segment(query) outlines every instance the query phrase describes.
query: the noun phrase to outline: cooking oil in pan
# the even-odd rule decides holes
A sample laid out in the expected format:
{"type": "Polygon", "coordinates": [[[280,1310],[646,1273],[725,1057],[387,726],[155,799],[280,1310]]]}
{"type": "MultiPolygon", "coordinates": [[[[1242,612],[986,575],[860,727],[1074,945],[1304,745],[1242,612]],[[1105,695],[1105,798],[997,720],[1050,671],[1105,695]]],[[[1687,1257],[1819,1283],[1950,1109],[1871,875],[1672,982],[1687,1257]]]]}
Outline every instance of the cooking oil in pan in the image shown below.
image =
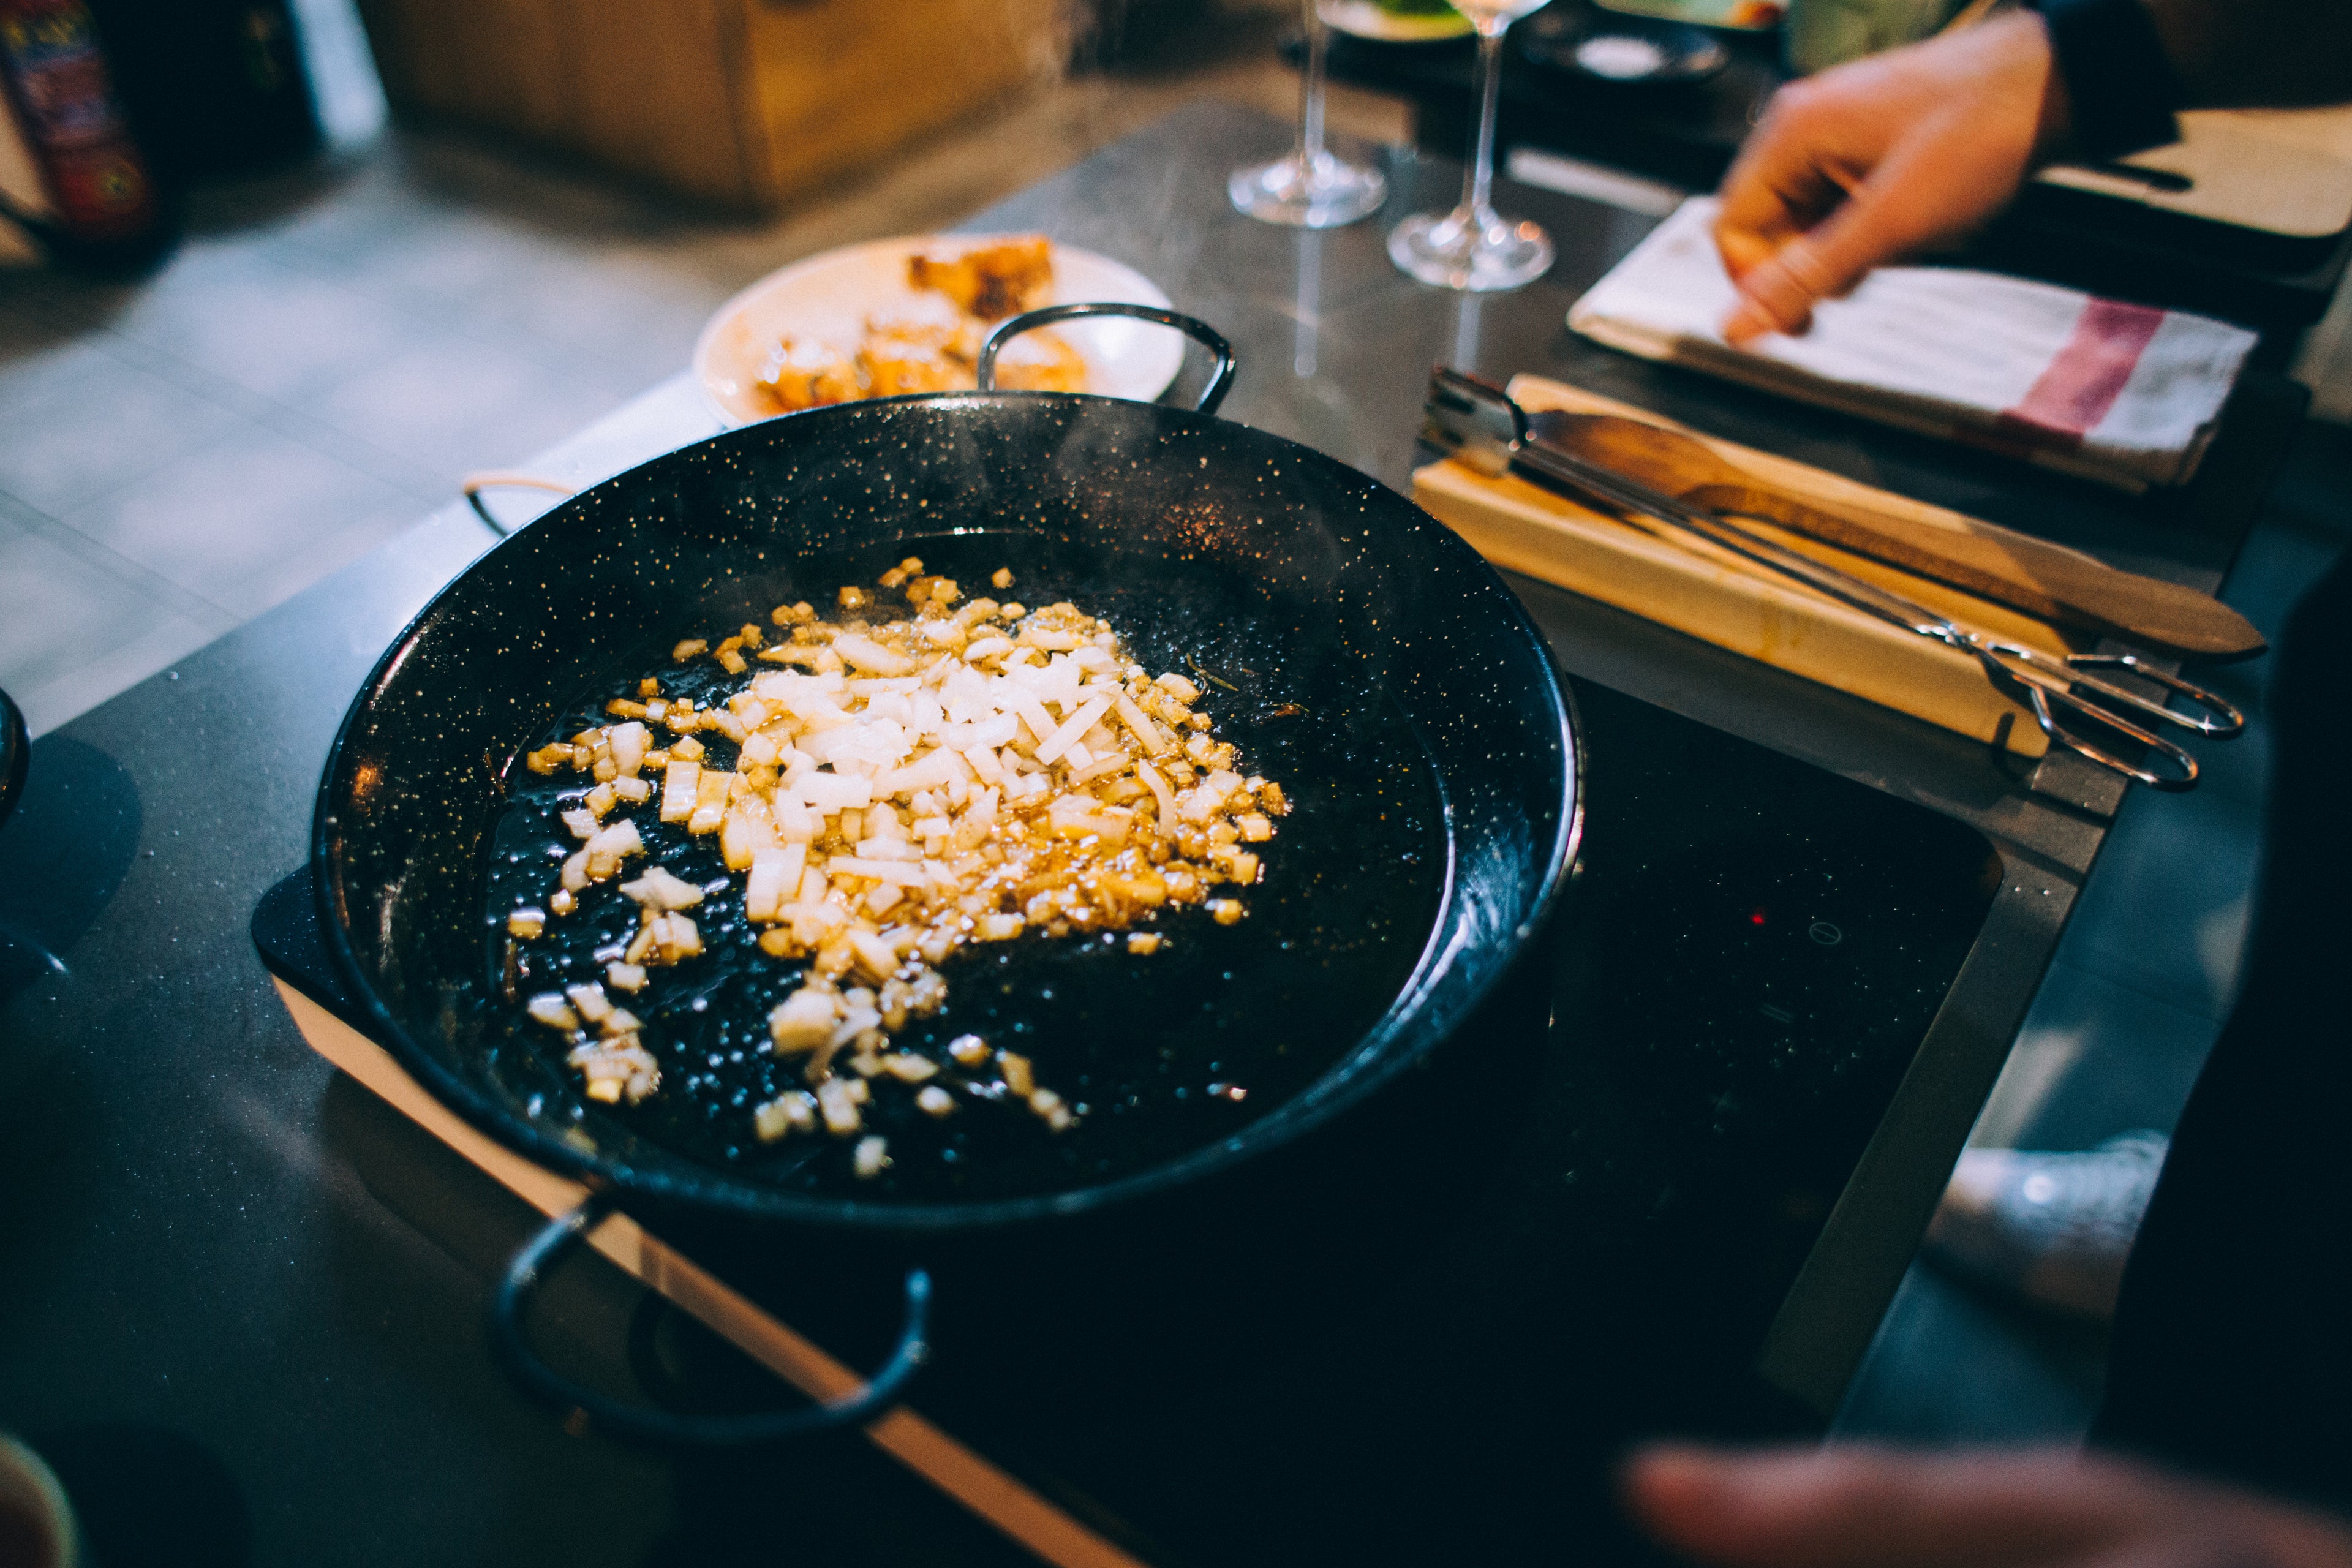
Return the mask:
{"type": "MultiPolygon", "coordinates": [[[[918,1110],[914,1090],[883,1079],[873,1085],[856,1136],[833,1138],[820,1129],[768,1143],[754,1134],[753,1109],[803,1087],[806,1058],[772,1054],[768,1013],[801,985],[807,961],[768,957],[743,910],[740,876],[727,872],[715,837],[661,822],[652,802],[629,813],[646,841],[645,858],[616,880],[593,885],[535,942],[511,942],[504,931],[509,911],[547,903],[562,858],[577,847],[559,820],[589,782],[512,770],[513,789],[495,830],[487,895],[490,964],[499,988],[517,997],[601,979],[605,962],[593,955],[626,941],[638,923],[617,882],[657,863],[675,876],[702,885],[730,881],[693,910],[704,951],[620,998],[660,1065],[661,1088],[645,1101],[593,1111],[677,1154],[809,1194],[936,1203],[1079,1188],[1135,1173],[1213,1144],[1297,1097],[1347,1058],[1405,986],[1422,956],[1442,899],[1446,867],[1443,805],[1425,749],[1392,698],[1330,629],[1327,619],[1209,563],[1156,561],[1147,573],[1038,536],[999,532],[902,541],[887,551],[803,563],[761,597],[714,598],[709,624],[659,627],[548,731],[549,741],[604,721],[608,698],[650,673],[667,695],[718,702],[749,679],[667,658],[673,642],[722,634],[769,606],[803,598],[829,611],[841,584],[869,584],[904,554],[922,558],[927,570],[989,593],[1034,606],[1066,599],[1116,627],[1130,654],[1152,671],[1177,670],[1199,684],[1213,736],[1238,747],[1240,769],[1277,780],[1292,806],[1244,897],[1247,916],[1231,926],[1200,905],[1168,905],[1132,928],[1163,940],[1148,954],[1130,951],[1127,931],[1044,933],[958,948],[942,965],[946,1003],[931,1017],[909,1020],[890,1048],[916,1052],[955,1072],[949,1042],[971,1035],[1019,1055],[1076,1115],[1061,1131],[1010,1096],[966,1090],[943,1119],[918,1110]],[[885,1139],[888,1163],[860,1176],[855,1148],[865,1138],[885,1139]],[[999,568],[1010,568],[1011,590],[982,590],[999,568]]],[[[512,1006],[509,1046],[560,1062],[564,1047],[512,1006]]],[[[731,748],[708,732],[706,766],[728,767],[731,748]]]]}

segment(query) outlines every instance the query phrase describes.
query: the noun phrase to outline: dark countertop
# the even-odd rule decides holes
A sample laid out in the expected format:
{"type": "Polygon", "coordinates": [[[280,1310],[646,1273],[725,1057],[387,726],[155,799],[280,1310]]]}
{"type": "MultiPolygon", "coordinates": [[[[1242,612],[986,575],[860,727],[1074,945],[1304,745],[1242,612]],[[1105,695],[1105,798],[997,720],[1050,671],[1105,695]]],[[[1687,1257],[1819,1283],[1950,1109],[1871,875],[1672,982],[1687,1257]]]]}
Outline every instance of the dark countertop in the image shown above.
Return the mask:
{"type": "MultiPolygon", "coordinates": [[[[429,595],[491,540],[454,507],[356,565],[37,743],[25,805],[0,833],[0,1424],[31,1435],[108,1528],[172,1542],[176,1563],[682,1562],[764,1540],[789,1516],[794,1542],[825,1562],[999,1562],[1012,1551],[878,1457],[853,1446],[797,1459],[663,1460],[573,1436],[507,1388],[479,1329],[488,1268],[527,1229],[525,1211],[310,1053],[276,998],[247,934],[255,900],[305,856],[312,793],[332,732],[366,668],[429,595]]],[[[1640,237],[1652,220],[1571,198],[1507,186],[1498,199],[1552,228],[1562,256],[1549,279],[1507,297],[1452,297],[1402,279],[1381,248],[1388,222],[1452,199],[1457,167],[1400,157],[1385,220],[1316,236],[1237,220],[1223,201],[1225,171],[1287,142],[1282,124],[1202,103],[971,219],[974,228],[1037,227],[1131,263],[1234,341],[1244,367],[1225,412],[1408,485],[1420,389],[1432,362],[1565,377],[1733,437],[2095,551],[2117,563],[2210,588],[2226,567],[2302,410],[2298,391],[2253,380],[2198,484],[2184,495],[2141,501],[1611,354],[1567,334],[1567,304],[1640,237]]],[[[1964,821],[1997,842],[2008,878],[1983,935],[1783,1310],[1758,1365],[1765,1379],[1820,1409],[1834,1401],[1900,1277],[1937,1188],[2004,1056],[2119,797],[2112,780],[2062,756],[2025,776],[1977,746],[1542,585],[1515,580],[1569,669],[1964,821]]],[[[667,384],[537,467],[592,479],[715,427],[684,380],[667,384]]],[[[629,1295],[584,1286],[557,1301],[555,1340],[614,1343],[628,1331],[629,1295]]]]}

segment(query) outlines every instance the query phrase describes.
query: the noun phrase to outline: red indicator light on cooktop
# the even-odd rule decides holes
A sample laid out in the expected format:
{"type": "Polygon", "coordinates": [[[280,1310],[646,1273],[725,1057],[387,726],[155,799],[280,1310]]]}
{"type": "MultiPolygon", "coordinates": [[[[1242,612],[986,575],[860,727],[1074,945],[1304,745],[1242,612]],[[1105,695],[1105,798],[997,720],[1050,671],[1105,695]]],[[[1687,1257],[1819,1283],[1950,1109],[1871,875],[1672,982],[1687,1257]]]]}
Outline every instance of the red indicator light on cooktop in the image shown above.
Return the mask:
{"type": "Polygon", "coordinates": [[[1754,926],[1760,927],[1766,924],[1766,911],[1759,908],[1751,911],[1748,917],[1748,922],[1754,926]]]}

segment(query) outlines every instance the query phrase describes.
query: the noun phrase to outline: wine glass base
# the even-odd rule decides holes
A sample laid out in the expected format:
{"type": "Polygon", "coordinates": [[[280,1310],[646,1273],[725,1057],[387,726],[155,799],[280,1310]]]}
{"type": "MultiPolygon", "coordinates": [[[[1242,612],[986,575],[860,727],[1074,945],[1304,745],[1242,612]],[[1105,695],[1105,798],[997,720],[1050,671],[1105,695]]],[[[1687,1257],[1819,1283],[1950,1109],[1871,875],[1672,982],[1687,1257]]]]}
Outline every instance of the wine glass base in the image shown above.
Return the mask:
{"type": "Polygon", "coordinates": [[[1273,224],[1318,229],[1339,226],[1367,218],[1384,204],[1387,189],[1384,175],[1377,169],[1351,164],[1328,154],[1313,163],[1294,156],[1235,171],[1229,179],[1228,193],[1233,205],[1244,215],[1273,224]]]}
{"type": "Polygon", "coordinates": [[[1409,217],[1390,233],[1387,247],[1391,260],[1402,272],[1424,283],[1463,291],[1492,291],[1518,288],[1541,277],[1551,266],[1556,253],[1548,234],[1535,223],[1497,218],[1484,227],[1449,214],[1423,214],[1409,217]]]}

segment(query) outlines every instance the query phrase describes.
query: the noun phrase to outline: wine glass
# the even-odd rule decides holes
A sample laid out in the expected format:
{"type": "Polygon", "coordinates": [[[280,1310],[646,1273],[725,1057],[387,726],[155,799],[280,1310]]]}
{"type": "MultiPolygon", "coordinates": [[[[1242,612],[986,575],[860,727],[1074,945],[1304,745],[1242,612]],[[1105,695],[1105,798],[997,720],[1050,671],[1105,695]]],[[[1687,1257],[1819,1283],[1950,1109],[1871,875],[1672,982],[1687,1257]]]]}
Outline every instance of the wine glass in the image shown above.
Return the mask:
{"type": "Polygon", "coordinates": [[[1358,221],[1380,208],[1386,197],[1386,180],[1378,169],[1349,163],[1328,152],[1324,141],[1324,85],[1328,31],[1315,0],[1302,0],[1307,33],[1307,60],[1303,74],[1299,135],[1291,153],[1272,163],[1238,169],[1229,177],[1228,194],[1234,206],[1245,215],[1271,223],[1316,229],[1338,226],[1358,221]]]}
{"type": "Polygon", "coordinates": [[[1556,256],[1549,236],[1535,222],[1505,218],[1493,210],[1490,196],[1503,37],[1512,21],[1540,6],[1545,0],[1449,0],[1473,24],[1477,35],[1482,109],[1461,201],[1451,213],[1415,215],[1390,233],[1388,254],[1399,269],[1425,283],[1467,291],[1487,291],[1519,287],[1543,275],[1556,256]]]}

